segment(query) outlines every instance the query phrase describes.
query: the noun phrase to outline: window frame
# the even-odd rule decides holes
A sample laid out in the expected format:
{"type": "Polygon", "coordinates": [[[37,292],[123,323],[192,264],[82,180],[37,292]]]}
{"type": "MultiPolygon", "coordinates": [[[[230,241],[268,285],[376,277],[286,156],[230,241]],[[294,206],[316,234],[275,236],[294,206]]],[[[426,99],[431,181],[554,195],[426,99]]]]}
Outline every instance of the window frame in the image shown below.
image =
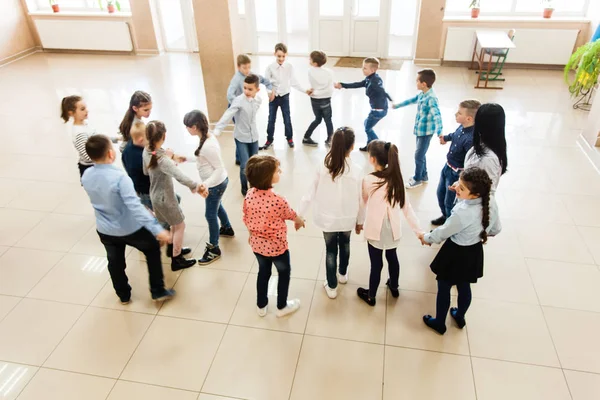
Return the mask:
{"type": "MultiPolygon", "coordinates": [[[[90,13],[99,13],[106,12],[106,8],[103,10],[99,8],[98,4],[98,0],[79,0],[82,6],[65,6],[58,0],[57,3],[59,4],[61,11],[73,12],[90,13]]],[[[31,2],[27,1],[27,6],[32,2],[36,9],[34,10],[29,10],[30,12],[41,11],[51,11],[52,9],[50,5],[48,0],[34,0],[31,2]]],[[[131,12],[130,2],[127,0],[127,4],[124,8],[122,4],[121,12],[131,12]]],[[[119,1],[122,3],[123,0],[119,1]]]]}
{"type": "MultiPolygon", "coordinates": [[[[509,11],[486,11],[482,8],[483,14],[480,16],[487,17],[500,17],[509,18],[538,17],[542,18],[542,13],[543,9],[541,5],[541,0],[540,1],[540,10],[535,12],[517,11],[517,4],[519,0],[511,0],[512,3],[509,11]]],[[[578,17],[583,18],[587,16],[591,1],[592,0],[585,0],[580,11],[565,11],[555,10],[553,15],[557,17],[578,17]]],[[[470,9],[468,6],[468,0],[464,0],[465,4],[465,11],[450,11],[444,10],[444,17],[461,17],[470,16],[470,9]]]]}

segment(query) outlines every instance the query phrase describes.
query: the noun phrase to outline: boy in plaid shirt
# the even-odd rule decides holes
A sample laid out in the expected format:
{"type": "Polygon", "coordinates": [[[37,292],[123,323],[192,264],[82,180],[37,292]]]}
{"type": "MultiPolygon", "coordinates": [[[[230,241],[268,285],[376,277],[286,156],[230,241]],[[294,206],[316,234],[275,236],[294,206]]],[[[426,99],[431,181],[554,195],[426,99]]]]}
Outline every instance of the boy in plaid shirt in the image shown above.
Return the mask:
{"type": "Polygon", "coordinates": [[[416,83],[417,89],[421,91],[418,95],[401,103],[393,105],[394,109],[417,103],[417,112],[414,131],[416,138],[415,165],[415,173],[414,177],[410,178],[406,186],[407,190],[413,188],[420,186],[428,181],[426,161],[426,155],[431,139],[435,133],[439,137],[442,133],[442,120],[437,97],[432,87],[436,79],[435,72],[431,69],[424,69],[418,72],[416,83]]]}

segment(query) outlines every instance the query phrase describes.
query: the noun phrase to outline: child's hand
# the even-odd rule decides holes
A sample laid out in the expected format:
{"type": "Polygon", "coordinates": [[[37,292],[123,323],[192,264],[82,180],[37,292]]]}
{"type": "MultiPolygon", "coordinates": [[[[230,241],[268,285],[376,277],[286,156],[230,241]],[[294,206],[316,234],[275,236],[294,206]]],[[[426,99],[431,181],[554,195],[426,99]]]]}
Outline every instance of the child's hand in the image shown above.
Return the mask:
{"type": "Polygon", "coordinates": [[[422,245],[431,246],[431,244],[426,241],[425,241],[424,237],[424,233],[420,233],[418,236],[418,238],[420,241],[422,245]]]}
{"type": "Polygon", "coordinates": [[[172,241],[172,236],[170,232],[166,230],[164,230],[157,235],[156,234],[156,238],[159,242],[162,245],[173,242],[172,241]]]}
{"type": "Polygon", "coordinates": [[[299,216],[297,216],[294,221],[294,226],[296,231],[298,231],[300,228],[305,227],[305,222],[303,218],[299,216]]]}
{"type": "Polygon", "coordinates": [[[313,94],[314,90],[315,89],[310,88],[312,89],[308,89],[306,92],[307,95],[311,96],[313,94]]]}
{"type": "Polygon", "coordinates": [[[447,143],[446,140],[445,140],[443,135],[440,135],[439,138],[440,144],[444,145],[445,144],[447,143]]]}
{"type": "Polygon", "coordinates": [[[455,182],[454,184],[448,187],[448,191],[449,190],[453,192],[456,192],[456,189],[458,185],[458,182],[455,182]]]}
{"type": "Polygon", "coordinates": [[[400,104],[393,104],[392,107],[393,109],[397,109],[400,108],[400,104]]]}
{"type": "Polygon", "coordinates": [[[363,225],[359,224],[356,224],[355,229],[356,234],[359,235],[363,229],[363,225]]]}
{"type": "Polygon", "coordinates": [[[334,84],[334,88],[338,89],[342,89],[342,84],[338,82],[337,82],[335,83],[334,84]]]}
{"type": "Polygon", "coordinates": [[[201,184],[200,186],[199,184],[197,191],[203,198],[207,198],[209,194],[209,191],[207,187],[203,184],[201,184]]]}
{"type": "Polygon", "coordinates": [[[187,161],[187,158],[184,156],[178,155],[174,155],[174,161],[179,164],[179,163],[183,163],[187,161]]]}
{"type": "Polygon", "coordinates": [[[172,149],[168,148],[167,150],[166,148],[166,152],[165,150],[167,156],[171,159],[175,158],[174,157],[174,151],[172,149]]]}
{"type": "Polygon", "coordinates": [[[275,94],[275,90],[273,90],[269,95],[269,102],[271,102],[275,99],[276,95],[275,94]]]}

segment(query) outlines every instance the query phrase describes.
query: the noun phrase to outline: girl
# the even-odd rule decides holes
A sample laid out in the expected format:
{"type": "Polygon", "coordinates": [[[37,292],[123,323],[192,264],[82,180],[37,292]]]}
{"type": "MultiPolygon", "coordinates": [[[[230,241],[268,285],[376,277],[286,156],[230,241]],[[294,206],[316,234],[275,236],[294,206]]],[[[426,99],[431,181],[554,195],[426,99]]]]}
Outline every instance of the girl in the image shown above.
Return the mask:
{"type": "Polygon", "coordinates": [[[492,181],[485,170],[473,167],[462,172],[458,181],[457,192],[458,203],[454,207],[451,215],[442,226],[429,233],[419,235],[422,244],[440,243],[446,240],[430,266],[432,271],[437,275],[438,287],[435,319],[430,315],[424,315],[423,320],[426,325],[440,334],[444,334],[446,330],[445,320],[450,306],[450,290],[453,285],[457,285],[458,295],[458,308],[449,309],[451,314],[460,329],[466,325],[465,316],[471,302],[471,294],[470,283],[476,283],[478,278],[483,277],[483,246],[486,242],[488,236],[494,236],[500,232],[501,227],[495,202],[490,200],[492,181]]]}
{"type": "MultiPolygon", "coordinates": [[[[417,216],[406,196],[404,183],[399,164],[398,148],[393,144],[379,140],[375,140],[368,145],[369,161],[376,171],[364,177],[362,185],[362,196],[366,203],[365,236],[367,240],[371,266],[369,289],[357,288],[357,295],[370,306],[376,306],[376,294],[380,281],[383,264],[382,257],[384,249],[388,264],[389,272],[389,279],[386,284],[394,298],[399,297],[399,264],[396,251],[401,236],[400,217],[401,209],[416,235],[421,233],[417,216]]],[[[358,234],[363,226],[357,225],[356,230],[358,234]]]]}
{"type": "Polygon", "coordinates": [[[143,153],[143,172],[150,177],[150,197],[154,212],[160,223],[169,225],[173,238],[172,248],[168,248],[167,255],[172,257],[171,270],[175,271],[193,266],[197,262],[192,259],[185,259],[184,255],[189,254],[191,249],[182,247],[185,228],[184,217],[174,190],[172,178],[189,188],[193,193],[204,192],[204,187],[189,178],[179,170],[173,160],[174,156],[161,148],[166,138],[166,127],[161,121],[152,121],[147,124],[146,133],[148,144],[143,153]]]}
{"type": "Polygon", "coordinates": [[[183,122],[191,135],[200,137],[199,147],[195,152],[197,166],[201,180],[208,191],[206,199],[205,216],[209,226],[209,242],[202,258],[197,262],[201,265],[208,265],[221,257],[221,251],[219,247],[219,236],[234,237],[234,232],[222,203],[222,198],[228,184],[228,175],[222,160],[220,147],[216,137],[208,132],[209,126],[206,116],[200,110],[193,110],[185,115],[183,122]],[[221,224],[219,229],[219,220],[221,224]]]}
{"type": "Polygon", "coordinates": [[[329,298],[333,299],[337,297],[337,260],[339,248],[339,283],[345,284],[348,280],[348,268],[350,252],[350,239],[351,231],[358,225],[364,225],[364,204],[361,191],[362,178],[361,169],[350,161],[350,153],[354,149],[355,135],[353,130],[348,127],[343,127],[336,130],[331,141],[331,149],[325,158],[324,163],[317,172],[309,192],[303,197],[299,215],[304,217],[314,198],[313,216],[315,225],[323,231],[326,247],[326,263],[327,279],[324,283],[325,291],[329,298]]]}
{"type": "Polygon", "coordinates": [[[135,122],[140,121],[144,118],[149,118],[152,108],[152,101],[151,97],[148,93],[141,91],[135,91],[130,100],[129,107],[119,127],[119,130],[122,136],[123,140],[120,146],[121,153],[131,138],[130,133],[131,129],[135,122]]]}
{"type": "Polygon", "coordinates": [[[245,170],[249,184],[253,187],[248,191],[243,204],[243,220],[249,231],[249,243],[258,261],[259,269],[257,280],[257,311],[259,316],[263,317],[267,314],[268,294],[268,285],[273,263],[278,271],[277,318],[293,313],[299,309],[301,302],[297,299],[287,301],[289,287],[291,267],[288,246],[286,220],[294,220],[296,231],[304,226],[304,221],[289,205],[285,198],[272,191],[273,185],[279,182],[281,171],[279,162],[274,156],[260,155],[255,155],[248,160],[245,170]]]}
{"type": "Polygon", "coordinates": [[[85,149],[85,145],[89,137],[96,134],[95,130],[89,127],[87,123],[88,114],[87,105],[81,96],[73,95],[62,98],[61,107],[61,117],[65,122],[72,138],[73,144],[79,156],[78,165],[80,177],[81,178],[85,170],[93,166],[93,162],[89,157],[85,149]]]}

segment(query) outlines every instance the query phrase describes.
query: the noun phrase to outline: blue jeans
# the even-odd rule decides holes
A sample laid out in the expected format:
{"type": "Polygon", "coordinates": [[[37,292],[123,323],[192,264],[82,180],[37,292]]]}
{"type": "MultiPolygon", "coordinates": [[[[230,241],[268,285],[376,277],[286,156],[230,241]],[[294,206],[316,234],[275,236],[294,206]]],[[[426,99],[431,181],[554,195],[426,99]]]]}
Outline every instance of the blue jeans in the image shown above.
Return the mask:
{"type": "MultiPolygon", "coordinates": [[[[235,159],[236,163],[239,162],[239,158],[237,150],[237,146],[236,148],[235,153],[235,159]]],[[[235,125],[235,117],[233,117],[232,120],[235,125]]],[[[227,108],[230,108],[231,104],[232,103],[229,103],[227,108]]]]}
{"type": "Polygon", "coordinates": [[[273,142],[274,138],[275,125],[277,114],[278,108],[281,108],[285,129],[285,135],[287,140],[293,139],[293,130],[291,122],[290,108],[289,103],[289,93],[283,96],[276,96],[274,100],[269,103],[269,111],[267,131],[267,142],[273,142]]]}
{"type": "Polygon", "coordinates": [[[455,192],[448,189],[448,187],[455,183],[459,178],[459,173],[455,171],[446,164],[441,172],[440,180],[438,185],[437,192],[438,203],[444,217],[448,218],[451,214],[451,211],[454,205],[456,194],[455,192]]]}
{"type": "Polygon", "coordinates": [[[209,226],[209,243],[217,248],[219,244],[219,228],[220,230],[219,222],[220,220],[221,227],[231,227],[231,225],[226,212],[222,204],[222,198],[229,182],[227,177],[222,183],[209,189],[209,194],[206,199],[205,210],[205,217],[209,226]]]}
{"type": "Polygon", "coordinates": [[[258,141],[254,142],[248,143],[241,142],[235,139],[236,147],[236,152],[239,157],[240,165],[240,176],[241,188],[244,195],[248,191],[248,186],[247,179],[245,173],[245,169],[248,159],[254,155],[258,154],[258,141]]]}
{"type": "Polygon", "coordinates": [[[257,290],[257,304],[258,308],[264,308],[268,303],[268,286],[272,271],[272,265],[274,264],[278,272],[277,303],[277,308],[282,309],[286,307],[289,288],[291,268],[290,263],[290,255],[288,249],[282,254],[274,257],[270,257],[255,253],[258,263],[257,290]]]}
{"type": "Polygon", "coordinates": [[[442,280],[438,280],[438,290],[436,302],[436,321],[441,326],[445,326],[445,321],[450,305],[451,298],[450,293],[451,289],[454,284],[457,286],[458,296],[457,305],[458,303],[458,311],[457,316],[463,319],[471,303],[472,295],[469,282],[454,283],[442,280]]]}
{"type": "Polygon", "coordinates": [[[387,115],[387,109],[379,111],[371,110],[367,118],[364,122],[364,126],[367,137],[367,144],[374,140],[379,139],[373,129],[376,124],[387,115]]]}
{"type": "Polygon", "coordinates": [[[326,271],[328,286],[334,290],[337,286],[337,264],[338,248],[339,250],[339,271],[341,275],[346,275],[349,262],[350,252],[350,241],[351,231],[345,232],[323,232],[326,246],[326,271]]]}
{"type": "Polygon", "coordinates": [[[426,161],[426,153],[429,147],[431,139],[433,135],[428,135],[426,136],[417,136],[416,139],[415,164],[415,174],[413,179],[418,182],[423,181],[427,181],[428,177],[426,161]]]}

